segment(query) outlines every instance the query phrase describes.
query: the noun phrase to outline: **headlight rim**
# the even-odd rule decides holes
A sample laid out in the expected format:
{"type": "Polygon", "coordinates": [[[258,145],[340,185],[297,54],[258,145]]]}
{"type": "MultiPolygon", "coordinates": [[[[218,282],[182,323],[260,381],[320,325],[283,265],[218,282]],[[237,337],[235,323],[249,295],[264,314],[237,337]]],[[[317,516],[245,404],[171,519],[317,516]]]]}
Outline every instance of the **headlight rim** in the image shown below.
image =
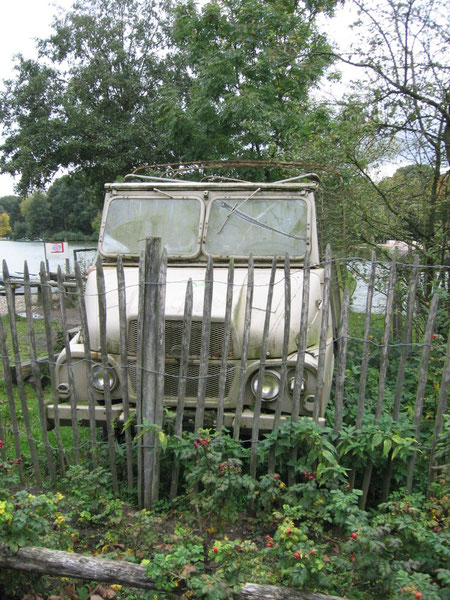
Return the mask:
{"type": "Polygon", "coordinates": [[[102,386],[96,383],[100,377],[104,379],[105,369],[109,375],[109,382],[110,380],[109,390],[110,392],[114,390],[117,385],[118,380],[117,375],[113,366],[109,363],[104,367],[102,363],[95,363],[91,369],[92,380],[92,384],[95,390],[100,393],[105,394],[105,385],[102,386]],[[100,376],[96,376],[95,371],[100,370],[101,372],[100,376]]]}
{"type": "MultiPolygon", "coordinates": [[[[271,402],[277,399],[281,392],[281,375],[276,370],[272,369],[265,369],[263,374],[263,378],[269,375],[273,376],[276,381],[277,386],[276,388],[276,392],[269,397],[265,397],[262,388],[262,396],[261,398],[263,402],[271,402]]],[[[250,383],[250,388],[253,395],[256,399],[257,393],[259,374],[259,370],[253,374],[250,383]]]]}

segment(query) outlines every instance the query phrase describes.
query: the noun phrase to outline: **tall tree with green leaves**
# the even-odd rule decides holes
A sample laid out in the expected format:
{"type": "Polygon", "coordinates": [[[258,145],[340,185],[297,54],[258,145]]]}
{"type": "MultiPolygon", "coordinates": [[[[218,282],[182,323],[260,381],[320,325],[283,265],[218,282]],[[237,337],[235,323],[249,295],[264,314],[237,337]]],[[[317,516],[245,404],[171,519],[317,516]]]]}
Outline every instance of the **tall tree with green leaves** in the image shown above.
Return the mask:
{"type": "Polygon", "coordinates": [[[54,20],[52,36],[39,42],[39,56],[37,60],[29,60],[21,56],[16,60],[16,76],[8,82],[0,95],[0,114],[5,140],[1,148],[1,171],[20,176],[19,190],[22,194],[47,184],[62,166],[72,172],[82,171],[88,183],[100,184],[147,160],[161,157],[160,131],[155,122],[154,106],[157,102],[161,79],[164,74],[163,61],[159,53],[162,46],[161,18],[164,3],[157,0],[77,0],[70,12],[54,20]]]}
{"type": "Polygon", "coordinates": [[[238,157],[275,158],[310,129],[311,121],[328,119],[327,111],[310,103],[309,92],[316,85],[332,60],[325,36],[319,33],[315,22],[319,14],[333,14],[336,0],[266,0],[211,0],[200,8],[191,0],[78,0],[67,14],[54,20],[52,36],[39,42],[39,56],[36,61],[18,57],[15,75],[0,94],[0,116],[6,140],[1,147],[0,169],[4,172],[20,175],[19,189],[22,194],[45,186],[60,168],[65,168],[69,173],[82,172],[86,182],[97,186],[142,164],[176,160],[238,157]]]}
{"type": "Polygon", "coordinates": [[[170,55],[176,72],[185,75],[172,78],[163,92],[163,118],[178,155],[189,159],[238,157],[255,158],[276,158],[282,156],[284,151],[309,131],[311,120],[328,119],[328,113],[321,107],[315,107],[310,98],[311,89],[318,85],[326,69],[332,61],[329,55],[330,48],[324,35],[319,32],[316,22],[319,14],[332,14],[336,4],[335,0],[303,2],[296,0],[212,0],[200,7],[192,0],[188,0],[175,6],[169,34],[172,45],[170,55]]]}

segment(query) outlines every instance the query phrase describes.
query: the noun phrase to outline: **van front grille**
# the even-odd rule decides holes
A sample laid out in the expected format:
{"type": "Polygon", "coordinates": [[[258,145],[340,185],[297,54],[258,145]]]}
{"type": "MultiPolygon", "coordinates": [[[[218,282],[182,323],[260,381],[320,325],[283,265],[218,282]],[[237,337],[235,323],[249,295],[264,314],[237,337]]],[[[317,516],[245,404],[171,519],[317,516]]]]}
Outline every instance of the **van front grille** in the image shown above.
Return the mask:
{"type": "MultiPolygon", "coordinates": [[[[179,356],[182,342],[183,320],[165,320],[165,348],[166,356],[174,358],[179,356]]],[[[222,351],[224,335],[224,322],[211,322],[211,327],[208,356],[211,359],[219,359],[222,355],[222,351]]],[[[201,351],[202,327],[202,321],[192,321],[189,351],[189,358],[199,358],[201,351]]],[[[130,320],[128,328],[128,340],[127,349],[129,355],[137,355],[138,331],[138,324],[137,320],[130,320]]],[[[231,334],[230,332],[228,344],[227,358],[233,358],[233,347],[231,334]]]]}
{"type": "MultiPolygon", "coordinates": [[[[164,390],[164,395],[168,397],[177,397],[178,393],[179,363],[166,363],[164,369],[165,373],[164,390]]],[[[219,380],[221,364],[209,364],[206,382],[205,398],[217,398],[219,393],[219,380]]],[[[191,363],[187,367],[187,373],[185,397],[196,398],[198,394],[199,370],[199,365],[191,363]]],[[[137,385],[136,363],[131,361],[127,364],[129,377],[134,393],[136,393],[137,385]]],[[[234,376],[235,369],[233,364],[227,364],[227,369],[225,387],[225,397],[228,396],[234,376]]]]}

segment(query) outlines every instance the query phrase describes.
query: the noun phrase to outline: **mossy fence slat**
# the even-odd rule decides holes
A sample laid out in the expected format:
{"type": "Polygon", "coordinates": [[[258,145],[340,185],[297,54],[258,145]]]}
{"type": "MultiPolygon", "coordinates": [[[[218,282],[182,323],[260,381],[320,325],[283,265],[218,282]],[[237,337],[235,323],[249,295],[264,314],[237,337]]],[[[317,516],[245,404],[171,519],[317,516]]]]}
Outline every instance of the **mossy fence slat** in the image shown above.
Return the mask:
{"type": "MultiPolygon", "coordinates": [[[[362,339],[355,340],[349,332],[349,292],[344,292],[339,326],[331,342],[329,332],[339,324],[330,319],[332,251],[327,248],[324,265],[310,265],[308,253],[302,266],[283,256],[264,262],[265,279],[261,280],[261,263],[250,257],[246,265],[220,262],[198,265],[201,276],[196,280],[176,281],[183,294],[184,315],[180,315],[179,354],[171,355],[177,348],[165,348],[167,322],[165,308],[172,284],[167,272],[167,255],[161,252],[160,240],[149,239],[140,260],[139,274],[132,282],[126,272],[130,267],[119,257],[116,265],[104,265],[98,259],[95,274],[98,290],[95,299],[83,295],[85,282],[77,265],[75,273],[76,288],[67,288],[59,270],[57,288],[50,286],[43,264],[39,276],[40,295],[31,295],[33,285],[24,266],[25,301],[24,339],[19,340],[16,292],[5,263],[3,269],[7,314],[3,314],[0,329],[0,347],[5,401],[0,420],[0,435],[10,442],[0,450],[2,459],[19,459],[18,473],[23,483],[30,470],[38,486],[47,474],[52,482],[64,475],[68,465],[90,459],[92,467],[107,462],[116,494],[123,478],[130,493],[137,489],[138,507],[149,507],[159,498],[164,483],[171,500],[180,492],[183,474],[176,440],[173,455],[163,453],[160,436],[168,423],[164,400],[166,386],[173,390],[171,425],[175,440],[183,437],[187,418],[195,432],[215,421],[219,434],[226,423],[234,439],[239,439],[245,425],[250,444],[250,475],[258,476],[258,449],[262,435],[258,427],[269,414],[260,382],[249,397],[248,372],[263,376],[274,364],[269,356],[271,331],[278,326],[281,356],[276,358],[281,394],[270,405],[275,430],[287,419],[282,410],[282,397],[291,398],[293,422],[306,410],[302,388],[308,357],[307,339],[314,327],[316,337],[317,383],[311,417],[319,420],[321,395],[326,383],[325,363],[330,343],[336,345],[335,378],[332,393],[334,405],[329,422],[337,436],[351,407],[356,432],[362,429],[367,416],[378,422],[387,409],[387,377],[395,352],[398,368],[390,384],[392,420],[397,421],[404,406],[408,362],[415,344],[422,347],[414,353],[419,363],[416,388],[408,393],[415,396],[414,426],[416,437],[420,436],[436,319],[445,305],[442,290],[426,309],[418,300],[423,274],[417,260],[408,266],[391,261],[383,329],[378,344],[372,338],[377,271],[387,267],[373,256],[367,267],[365,313],[360,320],[362,339]],[[105,382],[104,405],[105,419],[101,426],[95,420],[97,392],[94,388],[91,367],[94,363],[101,366],[105,382]],[[59,399],[55,356],[65,348],[68,383],[68,402],[59,399]],[[116,345],[118,385],[115,392],[108,387],[112,342],[107,333],[111,324],[119,332],[116,345]],[[356,344],[360,345],[355,357],[361,372],[356,391],[348,388],[348,356],[356,344]],[[75,314],[81,329],[78,348],[84,348],[84,358],[71,353],[69,313],[75,314]],[[75,380],[80,368],[86,370],[87,398],[78,398],[75,380]],[[137,314],[130,314],[127,299],[130,285],[139,287],[132,294],[139,298],[137,314]],[[52,403],[54,432],[47,432],[44,402],[52,403]],[[49,387],[42,389],[42,357],[38,351],[47,355],[49,387]],[[32,317],[38,301],[42,320],[38,349],[37,320],[32,317]],[[311,277],[320,277],[322,298],[315,297],[311,277]],[[78,420],[77,403],[85,401],[84,429],[78,420]],[[254,396],[254,422],[248,422],[248,398],[254,396]],[[93,340],[87,323],[98,320],[99,334],[93,340]],[[404,329],[400,332],[393,330],[394,298],[398,299],[396,323],[404,329]],[[374,379],[374,364],[378,370],[375,389],[369,389],[369,368],[374,379]],[[123,415],[117,423],[117,388],[120,392],[123,415]],[[232,312],[239,311],[241,333],[238,338],[232,312]],[[227,399],[231,384],[237,405],[230,408],[227,399]],[[418,338],[416,331],[420,310],[424,331],[418,338]],[[25,381],[26,365],[35,387],[31,390],[25,381]],[[224,299],[218,314],[213,299],[220,296],[224,299]],[[220,323],[222,339],[214,338],[217,319],[220,323]],[[373,415],[368,415],[368,394],[371,394],[373,415]],[[211,410],[211,389],[215,389],[216,403],[211,410]],[[404,269],[409,269],[410,280],[403,284],[404,269]],[[169,474],[163,483],[162,461],[169,474]],[[117,289],[109,288],[109,281],[117,281],[117,289]],[[212,371],[210,349],[214,344],[213,367],[212,371]],[[112,313],[119,323],[111,323],[112,313]]],[[[441,356],[443,371],[437,394],[434,434],[429,446],[430,459],[426,466],[430,486],[437,470],[435,448],[448,404],[449,362],[447,345],[447,358],[441,356]]],[[[299,459],[297,441],[289,449],[288,484],[295,483],[295,466],[299,459]]],[[[382,497],[386,498],[391,486],[392,451],[387,457],[382,497]]],[[[406,479],[407,488],[414,489],[417,455],[412,452],[406,479]]],[[[372,464],[368,460],[363,485],[362,507],[372,486],[372,464]]],[[[266,472],[274,473],[277,466],[276,443],[268,451],[266,472]]],[[[354,469],[349,475],[350,486],[360,485],[363,473],[354,469]]]]}

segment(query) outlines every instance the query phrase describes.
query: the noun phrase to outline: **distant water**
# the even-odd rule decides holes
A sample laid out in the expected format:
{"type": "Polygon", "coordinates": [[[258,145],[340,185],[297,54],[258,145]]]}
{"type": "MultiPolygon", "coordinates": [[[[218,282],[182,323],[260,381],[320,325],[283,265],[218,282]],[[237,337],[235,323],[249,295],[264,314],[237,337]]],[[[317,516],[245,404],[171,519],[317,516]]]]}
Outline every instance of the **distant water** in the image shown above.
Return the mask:
{"type": "MultiPolygon", "coordinates": [[[[27,261],[30,275],[38,275],[41,262],[45,260],[44,243],[37,241],[16,241],[0,240],[0,262],[6,261],[10,274],[17,273],[23,273],[24,269],[24,261],[27,261]]],[[[96,248],[95,242],[82,242],[74,243],[68,242],[69,249],[68,256],[70,263],[70,270],[73,271],[74,267],[74,257],[73,250],[77,249],[92,248],[96,248]]],[[[55,254],[49,254],[48,257],[50,271],[55,272],[60,265],[64,272],[65,258],[55,254]]],[[[79,260],[91,264],[95,259],[95,252],[88,252],[77,255],[79,260]]],[[[3,270],[0,264],[0,275],[3,270]]]]}

